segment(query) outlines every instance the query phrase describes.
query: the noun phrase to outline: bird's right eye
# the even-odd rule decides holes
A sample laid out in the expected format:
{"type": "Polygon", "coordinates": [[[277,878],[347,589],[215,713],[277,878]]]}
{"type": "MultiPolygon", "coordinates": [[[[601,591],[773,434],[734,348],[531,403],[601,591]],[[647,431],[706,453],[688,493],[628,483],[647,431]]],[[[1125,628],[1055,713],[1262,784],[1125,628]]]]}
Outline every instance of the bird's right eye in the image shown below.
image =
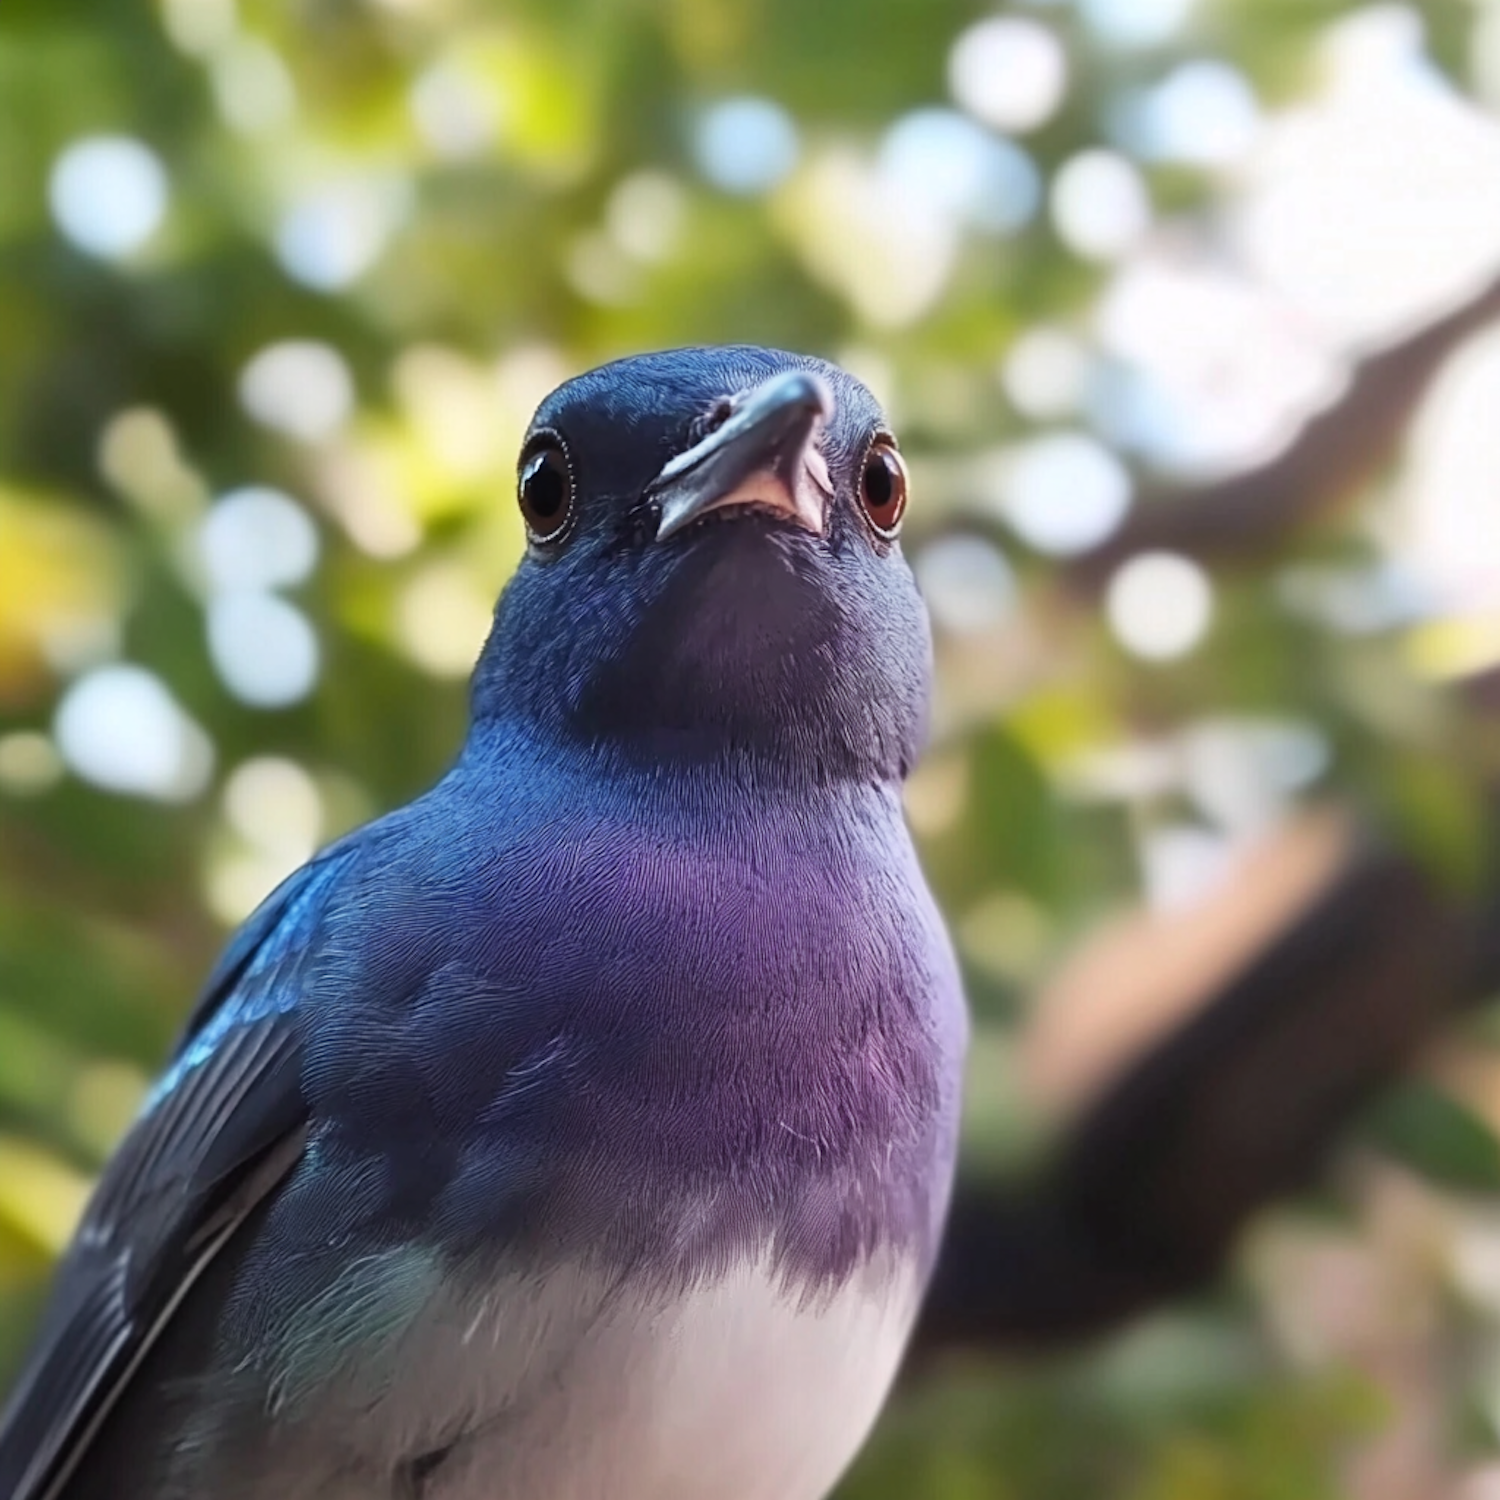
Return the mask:
{"type": "Polygon", "coordinates": [[[537,444],[523,457],[518,484],[519,503],[530,539],[538,543],[555,542],[562,537],[572,517],[574,505],[574,479],[566,452],[557,440],[547,439],[537,444]]]}

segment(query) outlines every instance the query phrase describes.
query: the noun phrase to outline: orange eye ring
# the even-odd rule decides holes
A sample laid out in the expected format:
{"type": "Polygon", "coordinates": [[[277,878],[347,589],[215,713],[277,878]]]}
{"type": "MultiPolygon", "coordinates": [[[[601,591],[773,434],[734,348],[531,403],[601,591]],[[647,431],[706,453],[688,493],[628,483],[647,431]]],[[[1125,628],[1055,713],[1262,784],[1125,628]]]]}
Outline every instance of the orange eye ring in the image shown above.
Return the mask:
{"type": "Polygon", "coordinates": [[[875,534],[884,541],[893,541],[899,535],[909,497],[909,477],[905,463],[892,438],[882,433],[873,440],[865,456],[860,479],[860,496],[867,520],[875,534]]]}
{"type": "Polygon", "coordinates": [[[574,517],[575,487],[571,463],[561,441],[550,434],[543,434],[533,441],[523,455],[518,478],[518,501],[530,541],[539,544],[555,543],[563,537],[574,517]]]}

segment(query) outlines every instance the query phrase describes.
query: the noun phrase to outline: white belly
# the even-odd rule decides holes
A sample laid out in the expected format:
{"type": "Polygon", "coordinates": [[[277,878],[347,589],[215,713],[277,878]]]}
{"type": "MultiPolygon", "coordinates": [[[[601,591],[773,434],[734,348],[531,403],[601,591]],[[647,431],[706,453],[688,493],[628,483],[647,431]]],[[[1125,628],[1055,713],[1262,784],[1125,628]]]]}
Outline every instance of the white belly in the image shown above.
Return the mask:
{"type": "Polygon", "coordinates": [[[358,1443],[376,1470],[457,1432],[463,1434],[414,1492],[424,1500],[822,1500],[866,1437],[892,1380],[915,1315],[920,1290],[914,1267],[887,1264],[865,1268],[835,1292],[811,1295],[777,1285],[763,1265],[739,1265],[681,1295],[644,1297],[627,1286],[609,1286],[595,1273],[551,1273],[541,1282],[505,1281],[477,1306],[452,1300],[445,1316],[422,1320],[422,1332],[405,1340],[398,1379],[360,1406],[358,1443]]]}

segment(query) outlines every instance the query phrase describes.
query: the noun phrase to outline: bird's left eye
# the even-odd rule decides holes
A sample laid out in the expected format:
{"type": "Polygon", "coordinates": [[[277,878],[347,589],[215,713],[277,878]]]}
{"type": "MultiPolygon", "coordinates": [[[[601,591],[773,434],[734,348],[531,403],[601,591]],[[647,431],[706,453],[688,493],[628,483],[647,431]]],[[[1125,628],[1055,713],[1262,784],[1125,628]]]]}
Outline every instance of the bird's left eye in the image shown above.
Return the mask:
{"type": "Polygon", "coordinates": [[[892,439],[879,435],[872,444],[866,456],[861,477],[861,498],[869,522],[873,530],[884,540],[893,540],[899,533],[907,504],[909,484],[906,466],[892,439]]]}
{"type": "Polygon", "coordinates": [[[561,444],[553,440],[545,440],[523,459],[518,484],[519,502],[530,538],[536,542],[556,541],[562,536],[571,518],[574,500],[574,483],[570,464],[561,444]]]}

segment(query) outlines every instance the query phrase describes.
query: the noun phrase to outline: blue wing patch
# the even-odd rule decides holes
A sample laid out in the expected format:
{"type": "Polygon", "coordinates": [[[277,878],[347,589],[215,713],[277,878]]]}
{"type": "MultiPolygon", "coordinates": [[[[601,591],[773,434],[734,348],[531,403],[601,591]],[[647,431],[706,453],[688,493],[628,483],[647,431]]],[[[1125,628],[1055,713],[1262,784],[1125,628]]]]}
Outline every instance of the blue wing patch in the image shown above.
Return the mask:
{"type": "Polygon", "coordinates": [[[302,1152],[306,1115],[301,1089],[301,1046],[291,1013],[304,989],[307,968],[331,895],[358,856],[357,843],[336,846],[282,884],[231,942],[194,1011],[175,1057],[101,1179],[59,1270],[34,1354],[0,1420],[0,1495],[6,1500],[55,1500],[115,1403],[201,1273],[252,1210],[277,1186],[302,1152]]]}
{"type": "Polygon", "coordinates": [[[230,1032],[265,1018],[291,1011],[303,990],[296,980],[310,940],[320,923],[330,891],[345,873],[348,855],[329,855],[299,871],[277,888],[234,939],[210,978],[172,1061],[150,1091],[142,1108],[142,1116],[150,1115],[190,1072],[206,1064],[230,1032]]]}

